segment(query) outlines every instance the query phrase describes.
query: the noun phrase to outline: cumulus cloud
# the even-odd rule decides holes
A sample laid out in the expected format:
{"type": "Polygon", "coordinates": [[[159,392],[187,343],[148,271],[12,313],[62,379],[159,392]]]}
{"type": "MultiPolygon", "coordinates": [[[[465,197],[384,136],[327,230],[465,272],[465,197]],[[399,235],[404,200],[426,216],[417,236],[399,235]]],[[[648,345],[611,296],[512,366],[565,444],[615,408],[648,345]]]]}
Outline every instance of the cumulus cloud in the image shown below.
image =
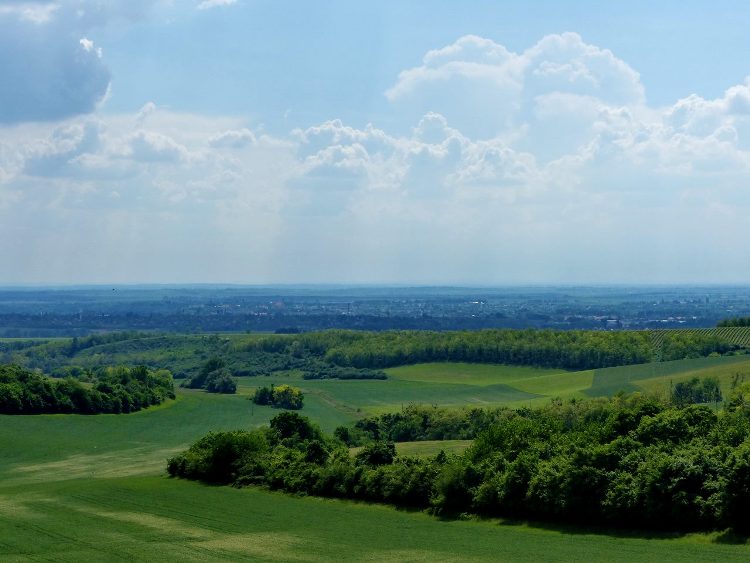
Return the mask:
{"type": "Polygon", "coordinates": [[[141,130],[132,135],[128,142],[128,150],[127,155],[135,160],[143,162],[178,162],[188,159],[188,152],[186,148],[170,137],[157,132],[141,130]]]}
{"type": "Polygon", "coordinates": [[[254,134],[246,128],[243,129],[226,131],[212,136],[209,140],[209,145],[216,148],[243,148],[257,142],[254,134]]]}
{"type": "Polygon", "coordinates": [[[125,19],[131,20],[143,17],[156,2],[152,0],[133,0],[126,2],[101,2],[96,0],[42,1],[25,1],[7,0],[0,8],[0,80],[6,87],[0,88],[0,124],[17,123],[28,121],[51,121],[93,112],[107,96],[111,77],[102,51],[87,34],[94,28],[103,26],[111,21],[125,19]]]}
{"type": "Polygon", "coordinates": [[[451,45],[429,52],[423,57],[423,65],[401,72],[395,84],[384,94],[395,106],[414,118],[431,110],[446,116],[454,126],[467,135],[484,138],[513,134],[535,117],[539,119],[549,114],[549,99],[554,98],[568,100],[580,98],[580,105],[591,103],[614,106],[643,104],[645,99],[638,73],[608,50],[585,43],[577,33],[565,33],[545,37],[524,52],[517,54],[488,39],[470,35],[461,38],[451,45]]]}
{"type": "Polygon", "coordinates": [[[37,27],[50,25],[25,22],[9,25],[5,17],[0,23],[0,52],[14,55],[0,57],[0,80],[11,87],[0,88],[0,123],[10,123],[39,120],[53,120],[93,111],[106,94],[109,86],[110,74],[103,62],[99,51],[87,40],[75,40],[63,33],[48,35],[37,27]]]}
{"type": "Polygon", "coordinates": [[[78,158],[86,154],[96,152],[100,146],[100,133],[99,124],[93,121],[89,121],[66,125],[56,128],[47,139],[42,140],[30,147],[25,162],[24,173],[33,176],[52,176],[68,174],[78,158]]]}
{"type": "MultiPolygon", "coordinates": [[[[23,281],[44,280],[34,259],[64,277],[71,264],[56,262],[47,249],[87,249],[75,270],[92,281],[105,264],[111,277],[136,281],[352,282],[477,283],[548,282],[735,281],[750,274],[750,259],[742,229],[750,210],[750,81],[731,87],[715,100],[690,95],[665,108],[648,107],[637,73],[607,49],[588,44],[575,34],[547,36],[519,55],[488,39],[470,36],[425,54],[422,66],[404,71],[388,94],[393,118],[409,119],[399,133],[375,123],[359,126],[334,118],[275,139],[247,127],[247,119],[174,113],[150,102],[133,114],[72,117],[60,123],[0,124],[0,257],[28,273],[23,281]],[[8,241],[28,239],[21,254],[8,241]],[[735,266],[730,273],[723,265],[729,258],[735,266]],[[148,272],[133,280],[131,272],[148,272]]],[[[95,54],[96,48],[82,32],[74,42],[83,55],[95,54]]]]}
{"type": "Polygon", "coordinates": [[[257,143],[240,148],[209,146],[209,139],[218,131],[242,131],[242,121],[234,118],[208,118],[153,108],[145,124],[133,114],[70,118],[61,123],[33,123],[0,127],[0,257],[13,262],[15,271],[5,273],[2,281],[73,281],[82,277],[91,282],[111,280],[181,279],[199,281],[203,276],[194,265],[199,263],[221,276],[242,280],[248,266],[269,272],[275,248],[267,241],[282,229],[279,210],[286,198],[284,184],[297,163],[291,145],[260,136],[257,143]]]}

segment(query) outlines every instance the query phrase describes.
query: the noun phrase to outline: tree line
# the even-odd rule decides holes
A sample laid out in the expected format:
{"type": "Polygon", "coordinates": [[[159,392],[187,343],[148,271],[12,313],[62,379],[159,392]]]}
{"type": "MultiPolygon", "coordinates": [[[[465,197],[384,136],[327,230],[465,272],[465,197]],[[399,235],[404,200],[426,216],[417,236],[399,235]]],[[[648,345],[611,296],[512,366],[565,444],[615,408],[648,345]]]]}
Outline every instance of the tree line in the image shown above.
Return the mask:
{"type": "MultiPolygon", "coordinates": [[[[392,331],[373,333],[337,330],[296,335],[275,335],[252,341],[248,346],[260,351],[289,354],[295,356],[312,355],[334,365],[364,369],[378,369],[416,363],[449,361],[454,362],[497,363],[583,370],[650,362],[657,357],[648,331],[573,331],[493,329],[494,330],[439,332],[417,331],[392,331]]],[[[722,354],[738,350],[737,346],[713,334],[667,331],[661,343],[660,356],[662,361],[705,356],[714,353],[722,354]]]]}
{"type": "Polygon", "coordinates": [[[369,500],[419,508],[446,515],[472,513],[490,516],[531,518],[623,527],[684,530],[700,530],[728,528],[747,531],[746,507],[750,504],[750,404],[736,394],[724,410],[717,412],[704,405],[692,405],[684,408],[635,394],[607,399],[555,401],[541,408],[506,409],[478,434],[471,447],[464,454],[439,454],[429,459],[397,455],[392,441],[370,441],[354,456],[338,438],[324,435],[316,425],[296,413],[285,412],[272,419],[269,427],[255,430],[211,433],[168,461],[169,475],[216,483],[240,485],[254,484],[295,493],[369,500]]]}
{"type": "Polygon", "coordinates": [[[725,319],[717,323],[717,327],[750,327],[750,317],[737,317],[725,319]]]}
{"type": "Polygon", "coordinates": [[[151,370],[145,366],[131,367],[120,366],[104,368],[94,371],[91,384],[85,384],[72,377],[56,380],[28,370],[16,365],[0,365],[0,414],[74,413],[80,414],[125,413],[134,412],[175,397],[172,376],[167,370],[151,370]]]}

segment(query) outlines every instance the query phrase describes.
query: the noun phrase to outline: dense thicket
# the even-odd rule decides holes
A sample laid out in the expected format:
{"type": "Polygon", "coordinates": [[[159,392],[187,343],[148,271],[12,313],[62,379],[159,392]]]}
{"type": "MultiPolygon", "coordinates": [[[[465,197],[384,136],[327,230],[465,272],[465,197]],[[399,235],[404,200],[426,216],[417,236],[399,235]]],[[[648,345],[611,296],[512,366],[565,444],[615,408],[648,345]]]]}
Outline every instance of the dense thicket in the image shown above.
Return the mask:
{"type": "Polygon", "coordinates": [[[350,380],[354,379],[361,380],[365,379],[372,380],[384,380],[388,377],[383,371],[364,368],[343,367],[332,365],[328,365],[321,362],[317,362],[318,365],[309,365],[302,369],[303,379],[307,380],[314,379],[331,379],[350,380]]]}
{"type": "Polygon", "coordinates": [[[360,446],[375,441],[398,442],[436,440],[461,440],[472,439],[495,422],[507,416],[511,409],[507,407],[489,409],[475,408],[455,408],[410,404],[398,412],[387,413],[358,420],[353,426],[339,426],[334,433],[335,437],[350,446],[360,446]]]}
{"type": "Polygon", "coordinates": [[[0,413],[7,414],[71,413],[89,414],[133,412],[175,397],[171,374],[165,370],[152,371],[143,366],[130,368],[122,366],[106,368],[95,372],[92,384],[84,384],[73,378],[55,380],[14,365],[0,365],[0,413]]]}
{"type": "Polygon", "coordinates": [[[236,393],[237,384],[223,359],[214,357],[208,360],[202,367],[198,374],[182,383],[182,386],[194,389],[204,389],[211,393],[215,393],[232,394],[236,393]]]}
{"type": "Polygon", "coordinates": [[[750,317],[739,317],[733,318],[725,319],[717,323],[717,327],[750,327],[750,317]]]}
{"type": "MultiPolygon", "coordinates": [[[[376,369],[415,363],[451,361],[459,362],[494,363],[575,369],[590,369],[649,362],[655,358],[655,351],[648,331],[585,331],[515,330],[492,330],[452,332],[392,331],[377,333],[345,331],[331,331],[293,335],[270,336],[253,342],[250,346],[265,352],[282,353],[298,356],[313,355],[337,366],[376,369]]],[[[738,348],[714,334],[675,331],[666,333],[660,343],[659,355],[662,360],[670,360],[706,356],[712,353],[726,353],[738,348]]]]}
{"type": "Polygon", "coordinates": [[[722,399],[722,395],[718,379],[711,377],[700,379],[696,376],[687,381],[679,382],[672,387],[671,394],[672,402],[679,406],[684,406],[695,403],[714,403],[718,404],[722,399]]]}
{"type": "Polygon", "coordinates": [[[716,412],[702,404],[679,408],[651,398],[619,396],[611,400],[557,401],[538,409],[503,410],[477,437],[469,450],[460,455],[441,454],[429,459],[396,456],[392,442],[372,441],[352,457],[341,441],[325,437],[315,425],[295,413],[285,413],[273,419],[268,429],[210,434],[167,463],[170,475],[221,483],[256,484],[298,493],[372,500],[431,509],[444,514],[469,513],[651,528],[686,529],[746,528],[746,508],[750,502],[750,404],[734,397],[727,410],[716,412]]]}

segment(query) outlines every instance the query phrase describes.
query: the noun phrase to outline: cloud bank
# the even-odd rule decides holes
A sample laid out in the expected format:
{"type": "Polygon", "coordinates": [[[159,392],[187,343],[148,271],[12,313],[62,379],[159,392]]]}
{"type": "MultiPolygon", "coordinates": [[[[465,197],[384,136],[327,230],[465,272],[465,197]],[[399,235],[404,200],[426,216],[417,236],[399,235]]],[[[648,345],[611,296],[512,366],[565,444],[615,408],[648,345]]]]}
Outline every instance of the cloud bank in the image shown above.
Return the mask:
{"type": "MultiPolygon", "coordinates": [[[[291,131],[287,137],[271,137],[242,119],[176,113],[150,103],[131,115],[109,115],[89,109],[87,115],[27,124],[37,117],[27,114],[0,128],[0,258],[16,267],[0,281],[148,281],[486,283],[623,282],[741,282],[750,277],[750,256],[743,228],[750,211],[750,81],[730,87],[716,100],[689,94],[668,107],[650,107],[638,73],[607,49],[585,43],[577,34],[548,35],[519,55],[486,38],[467,36],[424,55],[421,65],[402,71],[385,93],[393,115],[413,123],[410,133],[396,136],[376,124],[356,128],[337,119],[291,131]]],[[[80,57],[100,57],[82,35],[74,43],[80,57]]],[[[9,16],[35,27],[45,14],[25,15],[17,11],[9,16]]]]}

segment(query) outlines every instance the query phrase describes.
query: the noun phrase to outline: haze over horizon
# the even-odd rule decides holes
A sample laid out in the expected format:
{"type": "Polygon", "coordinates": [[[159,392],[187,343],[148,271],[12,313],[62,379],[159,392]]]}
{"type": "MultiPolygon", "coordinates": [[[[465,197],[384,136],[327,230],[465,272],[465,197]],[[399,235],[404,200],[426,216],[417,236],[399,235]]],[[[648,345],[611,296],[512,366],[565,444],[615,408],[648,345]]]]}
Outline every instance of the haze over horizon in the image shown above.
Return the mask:
{"type": "Polygon", "coordinates": [[[750,6],[729,1],[604,5],[594,2],[409,2],[350,3],[337,0],[324,4],[243,0],[146,0],[111,2],[92,0],[7,0],[0,5],[0,247],[0,285],[162,283],[463,285],[648,284],[747,284],[750,280],[750,253],[745,226],[750,215],[750,66],[747,60],[750,6]]]}

